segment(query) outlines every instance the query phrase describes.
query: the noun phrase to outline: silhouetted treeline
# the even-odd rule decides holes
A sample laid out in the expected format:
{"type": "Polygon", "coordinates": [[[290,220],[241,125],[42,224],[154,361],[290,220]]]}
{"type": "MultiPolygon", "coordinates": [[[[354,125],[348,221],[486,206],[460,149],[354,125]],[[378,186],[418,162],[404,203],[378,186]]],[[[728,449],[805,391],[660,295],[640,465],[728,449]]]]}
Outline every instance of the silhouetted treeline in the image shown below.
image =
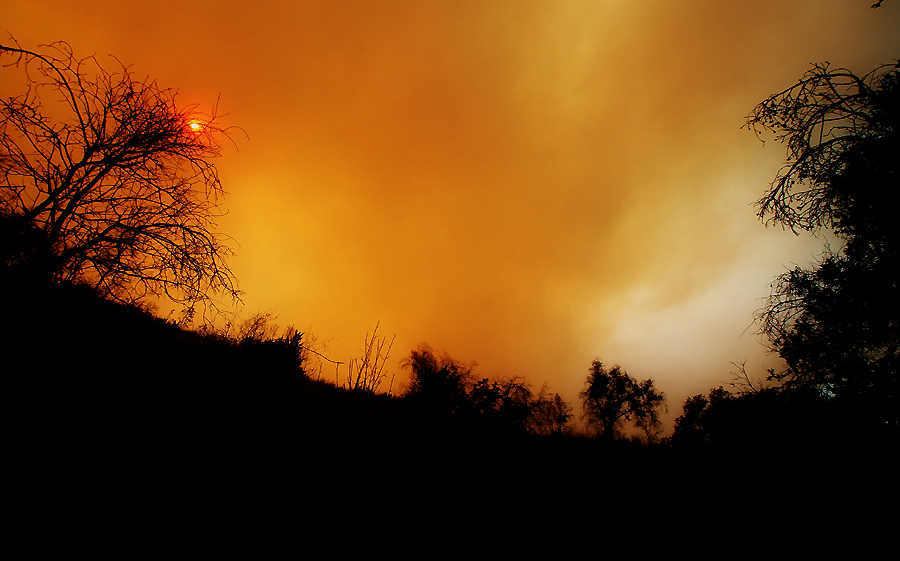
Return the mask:
{"type": "Polygon", "coordinates": [[[849,447],[880,448],[889,449],[893,444],[865,410],[845,407],[842,403],[824,399],[815,392],[772,387],[733,393],[720,387],[711,390],[707,396],[699,395],[688,398],[684,403],[682,415],[676,419],[673,433],[668,442],[676,449],[683,451],[712,451],[729,453],[800,454],[815,450],[845,451],[849,447]]]}
{"type": "Polygon", "coordinates": [[[13,439],[21,469],[67,488],[122,489],[146,499],[145,493],[196,487],[198,493],[215,495],[222,485],[245,489],[248,484],[290,495],[318,499],[409,501],[422,505],[490,503],[540,505],[557,492],[573,493],[572,466],[602,463],[601,471],[655,465],[641,460],[640,446],[626,441],[606,445],[568,432],[571,407],[555,394],[531,392],[524,380],[476,379],[469,368],[447,357],[438,358],[421,346],[410,357],[419,360],[409,391],[403,398],[346,389],[306,376],[301,334],[288,330],[283,336],[259,335],[237,338],[213,331],[193,332],[141,309],[102,299],[90,287],[49,281],[25,284],[6,275],[4,283],[21,291],[7,309],[7,323],[17,326],[3,341],[4,371],[14,424],[13,439]],[[436,393],[428,376],[452,373],[449,381],[436,393]]]}
{"type": "MultiPolygon", "coordinates": [[[[689,512],[699,490],[728,485],[737,472],[790,468],[804,457],[784,455],[788,441],[767,448],[765,437],[804,416],[804,410],[779,408],[779,396],[766,394],[701,408],[700,421],[675,429],[697,446],[673,438],[673,448],[643,445],[631,439],[603,439],[561,430],[541,436],[525,427],[523,382],[476,379],[468,366],[415,349],[410,359],[424,359],[418,373],[447,373],[450,380],[436,395],[423,396],[424,376],[405,398],[344,389],[305,375],[300,335],[237,339],[214,333],[195,333],[134,307],[105,301],[83,286],[46,284],[12,303],[7,319],[19,328],[4,340],[4,369],[13,427],[14,466],[46,483],[42,491],[126,496],[129,501],[157,503],[157,497],[198,500],[224,508],[238,503],[272,501],[309,505],[406,504],[413,508],[459,512],[490,505],[491,512],[547,512],[573,504],[617,504],[597,515],[610,521],[620,516],[641,516],[649,504],[680,504],[689,512]]],[[[762,501],[811,492],[805,483],[787,490],[772,488],[740,500],[762,501]]],[[[703,508],[725,508],[733,500],[720,495],[704,499],[703,508]]],[[[817,485],[839,465],[833,462],[808,481],[817,485]]],[[[532,415],[544,402],[531,395],[532,415]]],[[[555,414],[569,415],[565,406],[555,414]]]]}

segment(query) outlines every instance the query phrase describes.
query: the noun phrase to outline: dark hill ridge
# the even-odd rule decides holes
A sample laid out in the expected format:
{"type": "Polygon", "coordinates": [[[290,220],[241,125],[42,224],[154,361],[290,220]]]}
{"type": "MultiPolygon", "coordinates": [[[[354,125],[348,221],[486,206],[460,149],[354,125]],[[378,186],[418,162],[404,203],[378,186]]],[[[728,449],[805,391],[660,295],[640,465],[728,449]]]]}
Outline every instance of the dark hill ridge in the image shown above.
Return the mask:
{"type": "Polygon", "coordinates": [[[804,510],[823,508],[821,489],[855,502],[872,500],[892,460],[871,452],[822,449],[812,454],[798,442],[799,454],[784,446],[764,448],[760,437],[751,448],[681,450],[641,446],[625,440],[607,443],[576,436],[555,438],[487,430],[476,423],[431,425],[406,399],[346,390],[308,377],[285,341],[240,341],[188,331],[136,308],[103,300],[82,286],[35,285],[18,289],[21,296],[7,306],[7,324],[17,327],[4,338],[4,395],[11,424],[8,458],[31,502],[99,503],[130,509],[142,505],[163,508],[189,503],[227,512],[239,505],[279,504],[283,506],[400,504],[429,511],[469,509],[479,512],[552,512],[567,504],[594,502],[619,505],[598,517],[642,516],[648,504],[675,505],[687,510],[765,508],[782,502],[804,510]],[[757,477],[769,482],[748,495],[720,492],[757,477]],[[771,484],[790,477],[790,485],[771,484]]]}

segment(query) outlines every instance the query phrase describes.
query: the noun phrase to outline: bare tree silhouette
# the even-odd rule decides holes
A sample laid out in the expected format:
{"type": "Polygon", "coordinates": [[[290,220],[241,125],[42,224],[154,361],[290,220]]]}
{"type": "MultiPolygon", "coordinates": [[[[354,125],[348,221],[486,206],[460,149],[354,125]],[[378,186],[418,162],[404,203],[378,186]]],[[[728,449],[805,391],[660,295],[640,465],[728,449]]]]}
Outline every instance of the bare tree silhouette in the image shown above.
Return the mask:
{"type": "Polygon", "coordinates": [[[220,155],[220,138],[229,132],[221,127],[215,108],[210,115],[198,112],[196,107],[177,107],[175,90],[161,88],[154,80],[136,78],[130,68],[117,61],[115,70],[106,70],[95,57],[77,59],[68,43],[60,42],[44,47],[40,53],[13,46],[0,46],[6,73],[18,68],[24,78],[24,93],[0,101],[0,212],[21,217],[23,223],[43,231],[55,257],[49,271],[55,279],[88,282],[108,298],[135,303],[148,296],[166,296],[179,303],[211,302],[215,293],[238,298],[236,282],[224,259],[231,254],[228,238],[216,232],[216,220],[221,214],[218,204],[223,192],[217,171],[210,160],[220,155]]]}
{"type": "MultiPolygon", "coordinates": [[[[396,335],[388,342],[386,337],[378,338],[377,333],[380,322],[375,326],[371,336],[367,333],[364,339],[363,356],[357,359],[351,359],[348,364],[348,371],[347,388],[351,390],[360,390],[372,393],[376,393],[387,375],[384,371],[396,335]]],[[[393,382],[388,393],[392,392],[393,382]]]]}

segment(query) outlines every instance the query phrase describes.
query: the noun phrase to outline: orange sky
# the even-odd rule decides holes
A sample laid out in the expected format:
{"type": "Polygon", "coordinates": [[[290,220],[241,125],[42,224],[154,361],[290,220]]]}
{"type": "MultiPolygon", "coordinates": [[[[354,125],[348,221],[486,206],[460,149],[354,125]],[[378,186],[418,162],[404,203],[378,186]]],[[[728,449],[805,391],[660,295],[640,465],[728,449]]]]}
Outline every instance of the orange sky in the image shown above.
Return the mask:
{"type": "Polygon", "coordinates": [[[745,361],[752,376],[764,377],[768,362],[750,324],[770,281],[792,263],[808,264],[823,242],[762,227],[751,208],[783,162],[784,149],[771,142],[764,147],[740,125],[757,102],[795,82],[812,63],[827,61],[862,74],[900,55],[900,3],[889,0],[878,10],[869,9],[872,0],[503,1],[255,1],[1,1],[2,30],[26,47],[66,39],[80,56],[114,54],[136,72],[180,90],[182,102],[209,108],[220,94],[226,121],[247,131],[219,162],[229,214],[219,225],[240,244],[231,263],[245,293],[245,314],[273,310],[280,325],[293,324],[327,342],[329,357],[344,361],[359,354],[363,336],[380,320],[383,333],[397,336],[392,357],[393,368],[420,340],[463,361],[476,361],[483,376],[526,376],[538,390],[544,381],[575,405],[592,358],[619,363],[638,379],[652,377],[669,398],[668,430],[686,397],[730,381],[731,361],[745,361]]]}

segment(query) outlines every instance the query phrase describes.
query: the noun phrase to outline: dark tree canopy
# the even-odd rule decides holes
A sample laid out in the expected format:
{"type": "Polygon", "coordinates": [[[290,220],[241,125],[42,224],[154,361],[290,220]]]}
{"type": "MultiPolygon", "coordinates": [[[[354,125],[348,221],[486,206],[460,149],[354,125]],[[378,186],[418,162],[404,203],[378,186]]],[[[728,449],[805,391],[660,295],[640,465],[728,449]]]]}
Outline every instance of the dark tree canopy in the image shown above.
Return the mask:
{"type": "Polygon", "coordinates": [[[521,378],[516,377],[511,379],[493,380],[485,378],[474,384],[469,395],[469,401],[475,415],[479,416],[483,423],[500,428],[514,428],[523,432],[530,428],[530,421],[534,404],[534,396],[527,383],[521,378]]]}
{"type": "Polygon", "coordinates": [[[618,437],[625,421],[633,421],[636,427],[644,430],[650,440],[659,430],[659,412],[665,405],[664,395],[655,388],[649,379],[639,383],[617,364],[607,370],[601,361],[594,359],[585,382],[586,388],[579,394],[583,401],[584,418],[588,427],[596,431],[599,436],[609,439],[618,437]]]}
{"type": "Polygon", "coordinates": [[[683,406],[683,413],[675,420],[673,434],[670,438],[670,442],[677,447],[697,447],[708,443],[716,437],[716,431],[722,431],[723,421],[716,416],[721,416],[721,411],[726,408],[721,404],[736,399],[721,386],[710,391],[708,397],[703,395],[697,395],[687,398],[683,406]]]}
{"type": "Polygon", "coordinates": [[[47,266],[51,278],[89,283],[108,297],[131,303],[146,297],[166,295],[176,302],[190,303],[209,299],[215,292],[237,297],[236,283],[224,259],[230,255],[227,238],[215,231],[222,187],[212,159],[220,155],[219,139],[225,131],[219,126],[215,112],[210,115],[199,114],[194,107],[178,108],[174,90],[160,88],[154,81],[137,79],[129,68],[115,61],[115,70],[107,70],[93,57],[77,59],[67,43],[54,43],[38,52],[0,45],[4,73],[22,76],[24,93],[0,100],[0,210],[10,224],[20,224],[41,231],[55,258],[47,266]]]}
{"type": "Polygon", "coordinates": [[[557,392],[551,397],[543,390],[532,407],[531,430],[537,434],[558,436],[565,434],[570,430],[569,423],[572,418],[572,408],[557,392]]]}
{"type": "Polygon", "coordinates": [[[403,361],[402,366],[410,368],[410,379],[404,395],[410,400],[423,405],[436,415],[443,415],[456,413],[464,409],[468,402],[468,393],[475,383],[471,367],[454,360],[446,355],[438,357],[429,345],[422,343],[418,348],[413,350],[408,358],[403,361]]]}
{"type": "Polygon", "coordinates": [[[900,65],[882,66],[861,77],[847,70],[816,64],[798,83],[760,103],[748,119],[748,126],[758,134],[768,128],[787,148],[788,162],[758,204],[760,219],[797,231],[830,230],[843,245],[835,250],[828,247],[813,271],[797,267],[777,278],[765,308],[758,315],[761,327],[774,349],[786,360],[787,370],[773,375],[790,387],[816,388],[824,398],[857,401],[885,422],[896,424],[897,370],[900,345],[900,300],[896,272],[900,267],[896,218],[900,192],[900,65]]]}
{"type": "Polygon", "coordinates": [[[571,408],[558,394],[550,399],[545,386],[537,397],[525,379],[518,376],[493,379],[485,378],[477,379],[473,372],[474,364],[465,364],[445,355],[437,356],[429,345],[422,343],[401,364],[410,370],[410,379],[405,389],[404,399],[412,408],[424,427],[439,428],[443,430],[474,430],[481,434],[525,434],[558,435],[568,432],[571,408]]]}

